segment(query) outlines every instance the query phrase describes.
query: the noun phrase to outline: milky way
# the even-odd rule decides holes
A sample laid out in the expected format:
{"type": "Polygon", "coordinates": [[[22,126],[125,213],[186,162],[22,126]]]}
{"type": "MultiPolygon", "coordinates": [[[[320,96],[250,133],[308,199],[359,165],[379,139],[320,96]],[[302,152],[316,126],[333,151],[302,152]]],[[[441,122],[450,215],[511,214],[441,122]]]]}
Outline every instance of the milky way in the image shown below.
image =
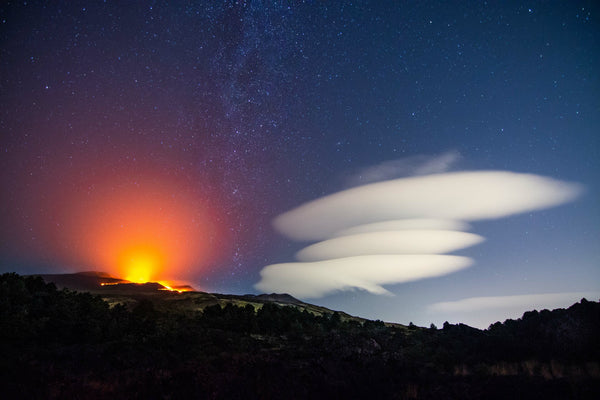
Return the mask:
{"type": "MultiPolygon", "coordinates": [[[[11,222],[5,235],[19,238],[18,250],[30,249],[34,258],[51,258],[59,246],[71,247],[71,228],[63,215],[98,196],[114,193],[112,207],[118,207],[123,191],[151,192],[170,183],[164,194],[189,198],[183,202],[205,203],[210,220],[193,222],[201,230],[209,226],[216,230],[197,240],[228,251],[217,258],[231,275],[239,271],[245,259],[260,250],[264,221],[255,221],[264,213],[263,194],[266,184],[277,179],[275,172],[280,169],[282,144],[291,137],[290,128],[277,129],[291,112],[296,112],[293,99],[294,77],[284,66],[293,56],[294,35],[285,21],[293,12],[285,7],[260,7],[200,4],[193,7],[138,5],[94,4],[84,7],[67,3],[47,6],[32,3],[8,6],[3,10],[4,24],[5,105],[7,117],[3,179],[8,185],[5,213],[11,222]],[[48,243],[63,240],[62,244],[48,243]]],[[[78,230],[85,230],[85,218],[93,219],[100,210],[89,207],[86,215],[79,215],[78,230]]],[[[77,265],[83,260],[63,257],[55,261],[77,265]]]]}

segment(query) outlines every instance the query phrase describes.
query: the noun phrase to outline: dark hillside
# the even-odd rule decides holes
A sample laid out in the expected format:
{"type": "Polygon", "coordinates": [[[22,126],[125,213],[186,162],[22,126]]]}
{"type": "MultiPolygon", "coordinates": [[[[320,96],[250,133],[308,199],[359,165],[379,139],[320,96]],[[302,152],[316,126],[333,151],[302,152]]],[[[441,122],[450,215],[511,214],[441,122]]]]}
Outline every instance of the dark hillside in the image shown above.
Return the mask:
{"type": "Polygon", "coordinates": [[[566,398],[573,399],[600,398],[600,360],[596,338],[600,335],[600,303],[583,300],[568,309],[527,313],[519,320],[496,324],[484,331],[461,325],[444,324],[443,329],[426,329],[412,326],[408,329],[386,326],[383,322],[346,319],[339,313],[315,314],[306,309],[264,302],[260,308],[249,302],[244,305],[217,302],[194,312],[177,306],[177,294],[171,294],[168,301],[159,297],[142,296],[128,306],[110,305],[99,296],[59,289],[39,278],[5,274],[0,276],[0,380],[4,398],[51,399],[63,398],[124,399],[182,398],[209,399],[287,398],[292,399],[339,398],[447,399],[566,398]]]}
{"type": "Polygon", "coordinates": [[[66,288],[81,291],[93,291],[101,287],[101,284],[114,284],[124,281],[121,279],[115,278],[104,272],[88,271],[84,272],[69,274],[53,274],[39,275],[47,282],[53,282],[59,289],[66,288]]]}

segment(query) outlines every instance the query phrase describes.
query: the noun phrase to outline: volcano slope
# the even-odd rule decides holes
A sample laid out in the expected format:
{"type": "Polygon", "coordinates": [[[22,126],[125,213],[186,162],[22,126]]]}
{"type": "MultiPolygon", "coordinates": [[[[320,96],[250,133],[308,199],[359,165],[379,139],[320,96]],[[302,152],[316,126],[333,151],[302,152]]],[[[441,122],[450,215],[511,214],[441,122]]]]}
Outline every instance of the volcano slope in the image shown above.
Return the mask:
{"type": "Polygon", "coordinates": [[[442,329],[398,325],[360,319],[305,303],[286,295],[241,296],[166,291],[155,285],[117,286],[94,293],[60,289],[38,277],[23,277],[12,273],[0,275],[0,382],[5,398],[38,398],[143,399],[180,397],[206,399],[291,398],[497,399],[512,398],[600,398],[600,349],[596,342],[600,332],[600,303],[584,300],[566,309],[525,312],[522,318],[494,324],[484,331],[462,325],[444,324],[442,329]]]}

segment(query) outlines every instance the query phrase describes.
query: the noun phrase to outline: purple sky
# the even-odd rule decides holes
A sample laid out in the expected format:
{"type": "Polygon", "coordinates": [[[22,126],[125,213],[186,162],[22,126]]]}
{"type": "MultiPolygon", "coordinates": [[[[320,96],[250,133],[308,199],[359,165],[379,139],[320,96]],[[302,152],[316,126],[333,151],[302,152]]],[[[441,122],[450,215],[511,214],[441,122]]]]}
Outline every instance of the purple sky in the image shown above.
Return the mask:
{"type": "MultiPolygon", "coordinates": [[[[470,225],[454,230],[479,235],[486,241],[450,252],[472,260],[472,265],[447,274],[394,283],[389,279],[380,285],[389,293],[383,296],[351,284],[307,301],[371,318],[423,325],[462,321],[480,326],[535,308],[566,306],[582,294],[598,297],[600,290],[600,134],[600,50],[600,9],[595,1],[543,2],[414,2],[362,1],[344,5],[340,2],[159,2],[106,2],[69,1],[20,1],[0,4],[0,84],[1,270],[25,273],[64,272],[102,268],[105,264],[89,249],[119,229],[118,208],[151,210],[150,200],[158,198],[157,208],[167,209],[164,225],[148,223],[148,230],[163,226],[187,237],[169,247],[200,255],[172,261],[173,272],[204,290],[232,293],[256,293],[264,266],[294,262],[296,251],[330,236],[298,243],[273,228],[275,218],[308,202],[347,189],[374,182],[457,171],[508,171],[539,176],[578,185],[578,195],[553,207],[530,209],[495,219],[454,218],[470,225]]],[[[455,185],[442,193],[462,193],[465,205],[474,200],[467,189],[455,185]]],[[[520,193],[536,195],[538,186],[520,193]]],[[[368,265],[356,266],[363,274],[368,265]]]]}

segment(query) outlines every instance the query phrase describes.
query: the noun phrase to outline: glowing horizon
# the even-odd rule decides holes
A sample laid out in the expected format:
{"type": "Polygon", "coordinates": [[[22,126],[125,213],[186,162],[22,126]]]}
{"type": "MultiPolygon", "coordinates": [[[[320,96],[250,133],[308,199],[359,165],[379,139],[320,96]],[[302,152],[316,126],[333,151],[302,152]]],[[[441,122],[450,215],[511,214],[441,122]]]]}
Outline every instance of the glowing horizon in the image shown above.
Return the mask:
{"type": "Polygon", "coordinates": [[[89,230],[82,232],[80,238],[71,238],[80,245],[81,256],[98,263],[103,270],[135,282],[183,279],[190,268],[198,269],[215,256],[207,236],[214,235],[214,227],[207,216],[207,212],[194,203],[193,199],[181,196],[174,198],[169,194],[177,191],[165,184],[148,184],[143,187],[123,190],[117,195],[104,199],[88,209],[81,210],[87,217],[89,230]]]}
{"type": "MultiPolygon", "coordinates": [[[[226,220],[219,211],[217,194],[203,188],[200,178],[197,185],[189,185],[188,178],[172,174],[146,162],[137,164],[128,171],[121,170],[115,175],[110,163],[90,160],[79,165],[79,169],[88,171],[86,176],[79,175],[77,170],[57,163],[54,174],[42,182],[35,189],[44,200],[44,209],[38,209],[28,204],[28,197],[18,198],[31,215],[32,231],[36,232],[36,241],[28,240],[27,230],[13,231],[17,245],[9,249],[20,257],[25,255],[33,260],[45,259],[69,269],[102,271],[134,282],[157,281],[192,281],[209,265],[224,255],[228,242],[225,233],[226,220]]],[[[15,220],[14,226],[22,226],[15,220]]]]}

